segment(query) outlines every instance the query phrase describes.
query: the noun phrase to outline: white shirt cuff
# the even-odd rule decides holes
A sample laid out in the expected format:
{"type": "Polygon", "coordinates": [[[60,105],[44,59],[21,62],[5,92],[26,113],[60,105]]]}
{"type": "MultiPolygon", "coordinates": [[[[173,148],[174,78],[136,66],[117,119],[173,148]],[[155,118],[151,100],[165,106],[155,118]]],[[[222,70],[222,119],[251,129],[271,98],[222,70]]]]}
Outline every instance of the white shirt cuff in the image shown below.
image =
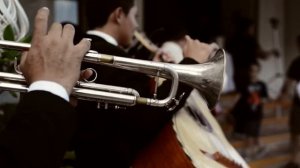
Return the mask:
{"type": "Polygon", "coordinates": [[[42,91],[46,91],[58,96],[64,99],[69,102],[69,96],[65,88],[61,85],[55,82],[49,81],[35,81],[37,82],[33,82],[29,87],[28,91],[35,91],[37,90],[42,91]]]}

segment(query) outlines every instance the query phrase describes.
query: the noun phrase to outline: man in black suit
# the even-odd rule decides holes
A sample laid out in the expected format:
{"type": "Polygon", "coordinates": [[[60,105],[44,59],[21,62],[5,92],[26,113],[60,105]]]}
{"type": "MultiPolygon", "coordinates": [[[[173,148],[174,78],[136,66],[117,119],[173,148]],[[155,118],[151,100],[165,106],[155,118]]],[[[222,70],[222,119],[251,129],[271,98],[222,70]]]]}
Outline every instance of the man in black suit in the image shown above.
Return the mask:
{"type": "MultiPolygon", "coordinates": [[[[177,111],[184,103],[184,102],[193,88],[181,83],[178,89],[177,98],[184,93],[185,94],[179,106],[174,111],[167,111],[166,107],[135,106],[117,110],[111,108],[105,109],[97,109],[97,103],[84,101],[79,101],[77,109],[80,111],[80,123],[75,143],[76,155],[79,167],[129,167],[138,151],[169,121],[173,113],[177,111]]],[[[130,57],[123,49],[128,47],[133,37],[133,33],[137,26],[136,18],[137,8],[134,4],[134,0],[87,0],[85,5],[87,14],[87,21],[91,30],[87,31],[87,37],[92,39],[91,49],[99,52],[105,54],[115,55],[123,57],[130,57]]],[[[151,97],[149,79],[146,75],[135,72],[129,71],[98,65],[84,63],[81,67],[86,68],[90,67],[95,69],[100,74],[95,83],[99,83],[127,87],[136,89],[142,97],[151,97]]],[[[189,45],[185,47],[185,55],[191,58],[186,57],[180,64],[193,64],[202,63],[206,60],[212,49],[209,45],[187,38],[189,45]]],[[[170,81],[162,83],[164,84],[158,88],[158,98],[166,97],[170,89],[170,81]]]]}
{"type": "Polygon", "coordinates": [[[80,72],[80,65],[84,55],[89,49],[91,43],[87,40],[83,40],[77,45],[73,45],[74,27],[70,25],[63,26],[55,22],[47,32],[47,26],[49,10],[47,8],[43,8],[38,11],[36,17],[31,49],[22,55],[20,67],[29,85],[29,91],[22,99],[19,104],[15,115],[8,124],[4,131],[0,135],[0,168],[52,168],[59,167],[63,157],[64,153],[75,130],[76,118],[74,109],[69,105],[69,96],[75,83],[78,79],[80,72]]]}

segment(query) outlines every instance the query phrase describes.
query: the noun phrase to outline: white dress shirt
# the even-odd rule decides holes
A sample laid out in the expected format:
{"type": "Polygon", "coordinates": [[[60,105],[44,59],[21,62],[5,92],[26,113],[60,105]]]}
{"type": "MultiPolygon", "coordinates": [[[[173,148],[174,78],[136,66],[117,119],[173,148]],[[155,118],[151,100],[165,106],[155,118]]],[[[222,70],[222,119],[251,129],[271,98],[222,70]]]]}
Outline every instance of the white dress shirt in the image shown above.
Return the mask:
{"type": "Polygon", "coordinates": [[[115,38],[108,34],[104,32],[96,30],[91,30],[87,31],[87,34],[92,35],[94,35],[102,38],[109,43],[113,45],[118,46],[118,43],[115,38]]]}

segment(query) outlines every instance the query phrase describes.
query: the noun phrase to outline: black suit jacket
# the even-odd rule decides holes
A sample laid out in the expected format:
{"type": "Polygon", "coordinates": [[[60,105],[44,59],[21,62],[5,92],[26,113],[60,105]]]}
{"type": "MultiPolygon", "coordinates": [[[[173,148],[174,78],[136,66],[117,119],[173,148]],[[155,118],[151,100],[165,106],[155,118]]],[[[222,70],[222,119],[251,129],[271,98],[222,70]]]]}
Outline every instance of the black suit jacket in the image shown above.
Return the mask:
{"type": "Polygon", "coordinates": [[[74,110],[66,101],[59,97],[48,92],[40,91],[34,91],[26,94],[19,103],[15,114],[8,124],[5,129],[0,135],[0,168],[55,168],[60,166],[62,160],[67,147],[71,138],[74,133],[75,127],[76,115],[74,110]]]}
{"type": "MultiPolygon", "coordinates": [[[[180,95],[184,92],[186,93],[180,105],[174,111],[168,112],[163,106],[162,108],[147,106],[140,106],[128,107],[124,110],[102,109],[96,109],[97,106],[95,102],[80,101],[77,108],[80,113],[80,124],[76,140],[76,154],[79,167],[129,167],[130,164],[136,153],[143,146],[153,137],[170,118],[174,112],[178,110],[191,92],[192,88],[184,84],[180,84],[178,91],[178,95],[180,95]]],[[[151,97],[150,92],[149,78],[144,74],[110,67],[102,65],[97,65],[89,63],[83,63],[82,68],[94,68],[98,73],[98,78],[95,83],[99,83],[134,88],[144,97],[151,97]]],[[[91,49],[99,52],[100,53],[114,55],[124,57],[130,57],[124,50],[109,43],[99,37],[91,35],[87,37],[92,39],[91,49]]],[[[171,82],[168,81],[158,88],[159,98],[165,98],[169,93],[171,82]]],[[[182,63],[192,64],[197,62],[191,59],[185,59],[182,63]]]]}

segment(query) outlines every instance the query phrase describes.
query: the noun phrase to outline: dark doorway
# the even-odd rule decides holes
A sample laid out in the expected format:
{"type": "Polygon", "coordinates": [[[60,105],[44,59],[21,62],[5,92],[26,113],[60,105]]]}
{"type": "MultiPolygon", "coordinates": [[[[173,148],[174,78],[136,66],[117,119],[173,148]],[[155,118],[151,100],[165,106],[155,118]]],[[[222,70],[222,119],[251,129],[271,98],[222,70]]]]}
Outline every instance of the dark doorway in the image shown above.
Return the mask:
{"type": "Polygon", "coordinates": [[[221,13],[220,0],[145,0],[145,9],[144,13],[145,17],[144,24],[145,22],[145,30],[148,35],[150,35],[161,29],[165,27],[169,27],[181,25],[185,27],[193,38],[196,38],[202,41],[209,42],[216,34],[220,33],[221,13]]]}

